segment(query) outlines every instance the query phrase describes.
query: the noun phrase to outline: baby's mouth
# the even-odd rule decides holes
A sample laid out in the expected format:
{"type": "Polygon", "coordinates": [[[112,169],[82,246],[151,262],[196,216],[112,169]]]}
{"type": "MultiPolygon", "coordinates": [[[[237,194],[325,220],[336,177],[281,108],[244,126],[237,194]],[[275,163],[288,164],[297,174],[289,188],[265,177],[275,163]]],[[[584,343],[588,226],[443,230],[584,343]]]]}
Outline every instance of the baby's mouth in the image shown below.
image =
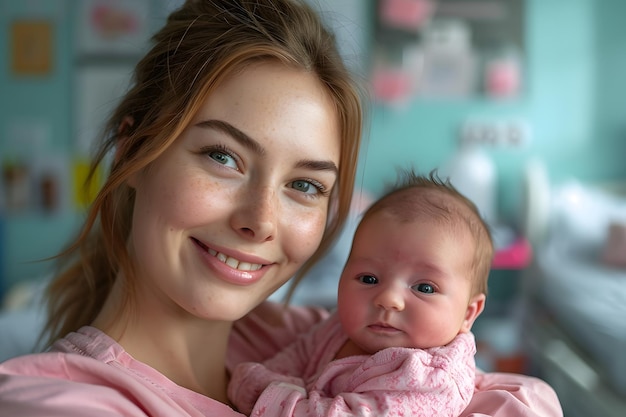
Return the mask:
{"type": "Polygon", "coordinates": [[[400,330],[388,324],[380,322],[378,322],[368,326],[371,330],[385,332],[396,332],[400,331],[400,330]]]}
{"type": "Polygon", "coordinates": [[[220,252],[218,252],[208,247],[197,239],[193,238],[194,242],[200,247],[216,258],[223,263],[234,269],[245,271],[256,271],[260,269],[264,265],[239,261],[238,259],[228,256],[220,252]]]}

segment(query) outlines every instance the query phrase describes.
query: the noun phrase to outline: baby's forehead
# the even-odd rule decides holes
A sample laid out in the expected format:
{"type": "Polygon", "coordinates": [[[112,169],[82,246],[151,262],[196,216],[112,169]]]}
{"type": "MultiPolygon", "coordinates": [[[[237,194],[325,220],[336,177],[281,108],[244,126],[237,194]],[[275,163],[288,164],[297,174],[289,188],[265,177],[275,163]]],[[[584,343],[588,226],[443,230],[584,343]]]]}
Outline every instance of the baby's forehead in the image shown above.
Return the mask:
{"type": "Polygon", "coordinates": [[[462,220],[472,215],[472,211],[460,197],[438,189],[422,188],[412,188],[402,189],[385,197],[388,200],[382,204],[381,211],[385,211],[396,216],[403,221],[420,220],[427,218],[445,220],[452,222],[462,220]]]}
{"type": "Polygon", "coordinates": [[[425,199],[433,201],[444,201],[456,204],[461,204],[457,197],[439,188],[417,187],[406,187],[408,188],[401,189],[389,196],[390,198],[394,198],[394,194],[400,198],[410,198],[425,199]]]}

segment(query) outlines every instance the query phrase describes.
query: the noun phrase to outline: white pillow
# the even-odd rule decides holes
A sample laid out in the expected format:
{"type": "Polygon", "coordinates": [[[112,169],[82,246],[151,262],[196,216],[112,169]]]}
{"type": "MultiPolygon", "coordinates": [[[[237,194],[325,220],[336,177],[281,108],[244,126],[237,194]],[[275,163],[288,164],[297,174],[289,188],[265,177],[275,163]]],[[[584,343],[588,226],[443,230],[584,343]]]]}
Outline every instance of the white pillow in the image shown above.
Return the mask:
{"type": "Polygon", "coordinates": [[[583,185],[579,182],[569,182],[555,189],[551,204],[550,229],[550,237],[572,246],[580,248],[600,248],[606,240],[609,225],[614,222],[626,223],[626,200],[601,189],[583,185]]]}

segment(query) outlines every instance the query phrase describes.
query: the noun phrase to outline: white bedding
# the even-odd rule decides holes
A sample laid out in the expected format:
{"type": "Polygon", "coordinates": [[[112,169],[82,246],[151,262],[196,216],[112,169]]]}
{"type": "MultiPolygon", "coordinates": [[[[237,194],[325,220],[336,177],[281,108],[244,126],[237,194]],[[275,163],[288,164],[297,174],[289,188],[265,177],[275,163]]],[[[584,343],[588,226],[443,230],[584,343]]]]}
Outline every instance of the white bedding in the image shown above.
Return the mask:
{"type": "Polygon", "coordinates": [[[595,188],[587,187],[573,182],[554,191],[548,237],[545,241],[535,247],[535,264],[530,277],[532,291],[552,314],[559,325],[602,369],[602,373],[607,382],[620,394],[626,397],[626,268],[612,267],[602,262],[601,254],[607,241],[607,232],[610,224],[615,222],[626,223],[626,198],[595,188]]]}
{"type": "Polygon", "coordinates": [[[42,301],[42,295],[47,278],[20,283],[12,288],[0,304],[0,362],[13,357],[38,351],[39,336],[45,321],[44,305],[42,301]]]}
{"type": "Polygon", "coordinates": [[[538,292],[542,302],[546,305],[562,328],[601,366],[608,381],[620,394],[626,395],[626,270],[608,268],[597,261],[597,252],[591,251],[576,250],[552,243],[536,256],[537,269],[541,275],[541,280],[536,281],[538,292]]]}

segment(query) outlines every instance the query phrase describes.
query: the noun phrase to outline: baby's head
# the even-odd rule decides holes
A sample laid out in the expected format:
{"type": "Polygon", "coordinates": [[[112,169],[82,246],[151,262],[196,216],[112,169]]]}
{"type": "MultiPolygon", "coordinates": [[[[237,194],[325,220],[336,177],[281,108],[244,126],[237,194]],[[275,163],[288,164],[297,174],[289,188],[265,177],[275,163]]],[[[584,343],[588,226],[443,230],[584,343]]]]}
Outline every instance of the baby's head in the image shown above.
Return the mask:
{"type": "Polygon", "coordinates": [[[446,345],[459,333],[468,332],[483,309],[487,290],[487,281],[494,250],[489,230],[473,203],[462,195],[447,181],[440,180],[434,171],[428,178],[406,170],[396,185],[366,211],[356,232],[351,252],[341,277],[339,286],[338,309],[342,324],[351,339],[364,350],[371,353],[387,347],[396,346],[424,348],[446,345]]]}

